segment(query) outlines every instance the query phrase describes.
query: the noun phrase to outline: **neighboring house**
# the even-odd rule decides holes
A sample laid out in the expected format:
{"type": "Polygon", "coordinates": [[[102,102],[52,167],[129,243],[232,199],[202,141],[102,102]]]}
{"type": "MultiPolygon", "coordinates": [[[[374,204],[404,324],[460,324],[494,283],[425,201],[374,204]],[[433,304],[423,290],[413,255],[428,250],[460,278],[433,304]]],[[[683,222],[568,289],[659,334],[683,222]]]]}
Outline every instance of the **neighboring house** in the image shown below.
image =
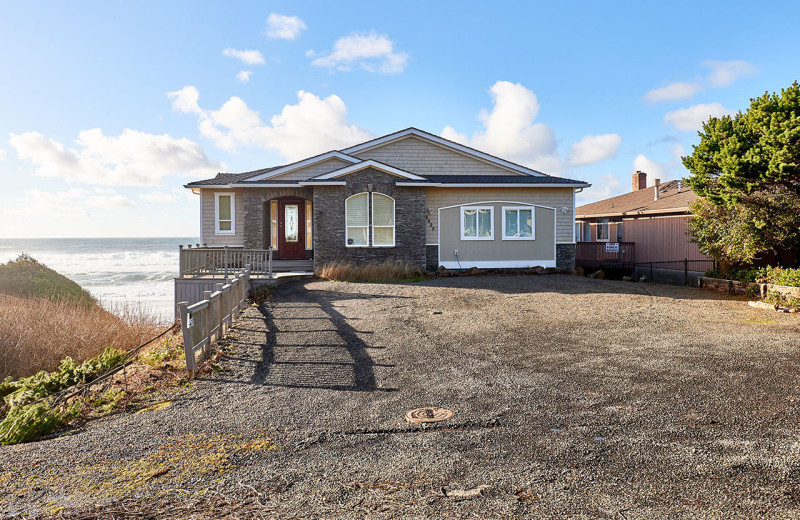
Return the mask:
{"type": "Polygon", "coordinates": [[[202,243],[208,246],[228,246],[256,249],[273,248],[277,260],[312,259],[316,266],[335,261],[365,262],[404,261],[427,269],[469,267],[495,268],[541,266],[573,267],[575,255],[574,218],[574,191],[590,186],[584,182],[551,176],[411,127],[343,150],[332,151],[286,165],[237,174],[221,173],[214,178],[186,184],[201,198],[202,243]]]}
{"type": "Polygon", "coordinates": [[[625,267],[633,268],[632,263],[642,264],[652,262],[662,269],[684,270],[683,260],[695,261],[688,268],[693,271],[703,271],[711,267],[705,263],[711,259],[702,254],[687,234],[687,223],[690,216],[689,205],[699,197],[681,180],[670,181],[662,184],[656,178],[652,187],[647,187],[647,176],[645,172],[637,171],[632,177],[632,192],[581,206],[576,209],[576,235],[578,239],[578,264],[592,265],[592,260],[605,260],[605,249],[588,243],[619,243],[620,250],[625,249],[628,256],[624,259],[625,267]]]}

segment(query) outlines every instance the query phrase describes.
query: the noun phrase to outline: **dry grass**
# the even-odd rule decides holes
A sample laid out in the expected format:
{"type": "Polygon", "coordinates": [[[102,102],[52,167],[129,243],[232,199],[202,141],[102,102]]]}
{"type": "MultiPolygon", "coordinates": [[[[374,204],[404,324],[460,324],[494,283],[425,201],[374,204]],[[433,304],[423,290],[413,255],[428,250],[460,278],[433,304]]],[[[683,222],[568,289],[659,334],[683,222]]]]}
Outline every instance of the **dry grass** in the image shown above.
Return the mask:
{"type": "Polygon", "coordinates": [[[348,262],[336,262],[323,265],[315,271],[315,275],[320,278],[337,281],[378,283],[385,282],[401,282],[418,281],[428,278],[420,268],[404,263],[387,261],[379,263],[372,263],[358,266],[348,262]]]}
{"type": "Polygon", "coordinates": [[[40,370],[54,371],[62,359],[68,356],[80,361],[96,356],[108,347],[126,350],[136,346],[157,334],[161,326],[156,319],[135,308],[127,309],[115,315],[96,305],[89,308],[39,299],[26,299],[0,295],[0,380],[10,375],[16,378],[32,375],[40,370]]]}

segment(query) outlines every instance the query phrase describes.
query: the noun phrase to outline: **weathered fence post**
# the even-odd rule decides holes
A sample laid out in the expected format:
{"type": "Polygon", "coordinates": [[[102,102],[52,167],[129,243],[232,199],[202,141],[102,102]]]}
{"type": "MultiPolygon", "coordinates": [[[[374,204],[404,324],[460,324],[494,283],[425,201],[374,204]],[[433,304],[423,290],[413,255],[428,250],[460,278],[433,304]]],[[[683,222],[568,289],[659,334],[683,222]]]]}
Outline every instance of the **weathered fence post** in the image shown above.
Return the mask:
{"type": "Polygon", "coordinates": [[[183,245],[179,245],[179,277],[183,277],[185,267],[184,262],[184,258],[183,245]]]}
{"type": "Polygon", "coordinates": [[[207,318],[205,322],[204,338],[209,340],[203,348],[203,353],[205,359],[211,350],[211,342],[212,340],[211,331],[213,327],[212,323],[213,319],[211,315],[211,291],[203,291],[203,298],[209,302],[208,312],[206,312],[207,318]]]}
{"type": "Polygon", "coordinates": [[[225,314],[224,311],[224,302],[222,292],[223,283],[216,283],[216,290],[219,294],[218,299],[219,297],[218,314],[217,319],[219,326],[217,333],[217,339],[218,341],[222,339],[224,335],[223,327],[224,323],[223,324],[225,314]]]}
{"type": "Polygon", "coordinates": [[[684,261],[684,275],[685,281],[684,285],[688,286],[688,258],[685,258],[684,261]]]}
{"type": "Polygon", "coordinates": [[[195,360],[193,346],[189,321],[189,314],[187,310],[188,302],[179,302],[179,304],[181,325],[184,343],[184,347],[187,370],[189,374],[190,379],[194,377],[195,369],[195,360]]]}
{"type": "Polygon", "coordinates": [[[273,277],[272,268],[273,247],[272,249],[271,245],[268,251],[268,277],[271,278],[273,277]]]}
{"type": "Polygon", "coordinates": [[[225,245],[224,250],[224,274],[226,279],[228,278],[229,268],[229,247],[225,245]]]}

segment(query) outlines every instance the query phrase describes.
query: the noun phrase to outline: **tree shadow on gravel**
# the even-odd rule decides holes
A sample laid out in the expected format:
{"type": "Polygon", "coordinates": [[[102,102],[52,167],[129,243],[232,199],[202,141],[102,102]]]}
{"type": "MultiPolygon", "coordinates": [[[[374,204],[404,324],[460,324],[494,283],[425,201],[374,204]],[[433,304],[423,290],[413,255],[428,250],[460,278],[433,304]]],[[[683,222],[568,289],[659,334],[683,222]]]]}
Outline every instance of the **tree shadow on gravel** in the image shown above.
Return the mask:
{"type": "Polygon", "coordinates": [[[247,328],[256,330],[261,342],[261,356],[253,368],[251,383],[268,386],[295,388],[309,388],[367,392],[396,390],[377,386],[373,367],[386,365],[376,365],[366,350],[374,347],[367,345],[358,335],[369,333],[356,330],[336,308],[334,304],[340,297],[353,298],[353,294],[341,294],[322,291],[310,291],[302,284],[287,284],[281,287],[271,302],[259,306],[261,326],[247,328]],[[300,320],[308,320],[307,325],[300,320]]]}

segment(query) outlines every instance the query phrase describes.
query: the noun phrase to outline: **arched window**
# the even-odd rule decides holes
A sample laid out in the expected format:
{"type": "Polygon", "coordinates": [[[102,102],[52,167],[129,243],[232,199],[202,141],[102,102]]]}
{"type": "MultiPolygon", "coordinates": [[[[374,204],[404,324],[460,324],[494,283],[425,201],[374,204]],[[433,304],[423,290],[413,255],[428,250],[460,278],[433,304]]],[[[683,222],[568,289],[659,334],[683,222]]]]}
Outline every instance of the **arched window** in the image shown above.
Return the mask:
{"type": "Polygon", "coordinates": [[[393,198],[379,193],[373,193],[372,210],[373,242],[373,246],[382,247],[390,247],[395,245],[395,202],[393,198]]]}
{"type": "Polygon", "coordinates": [[[368,193],[361,193],[349,197],[345,202],[346,234],[346,245],[349,247],[366,247],[369,245],[368,240],[368,224],[369,220],[368,211],[368,193]]]}

